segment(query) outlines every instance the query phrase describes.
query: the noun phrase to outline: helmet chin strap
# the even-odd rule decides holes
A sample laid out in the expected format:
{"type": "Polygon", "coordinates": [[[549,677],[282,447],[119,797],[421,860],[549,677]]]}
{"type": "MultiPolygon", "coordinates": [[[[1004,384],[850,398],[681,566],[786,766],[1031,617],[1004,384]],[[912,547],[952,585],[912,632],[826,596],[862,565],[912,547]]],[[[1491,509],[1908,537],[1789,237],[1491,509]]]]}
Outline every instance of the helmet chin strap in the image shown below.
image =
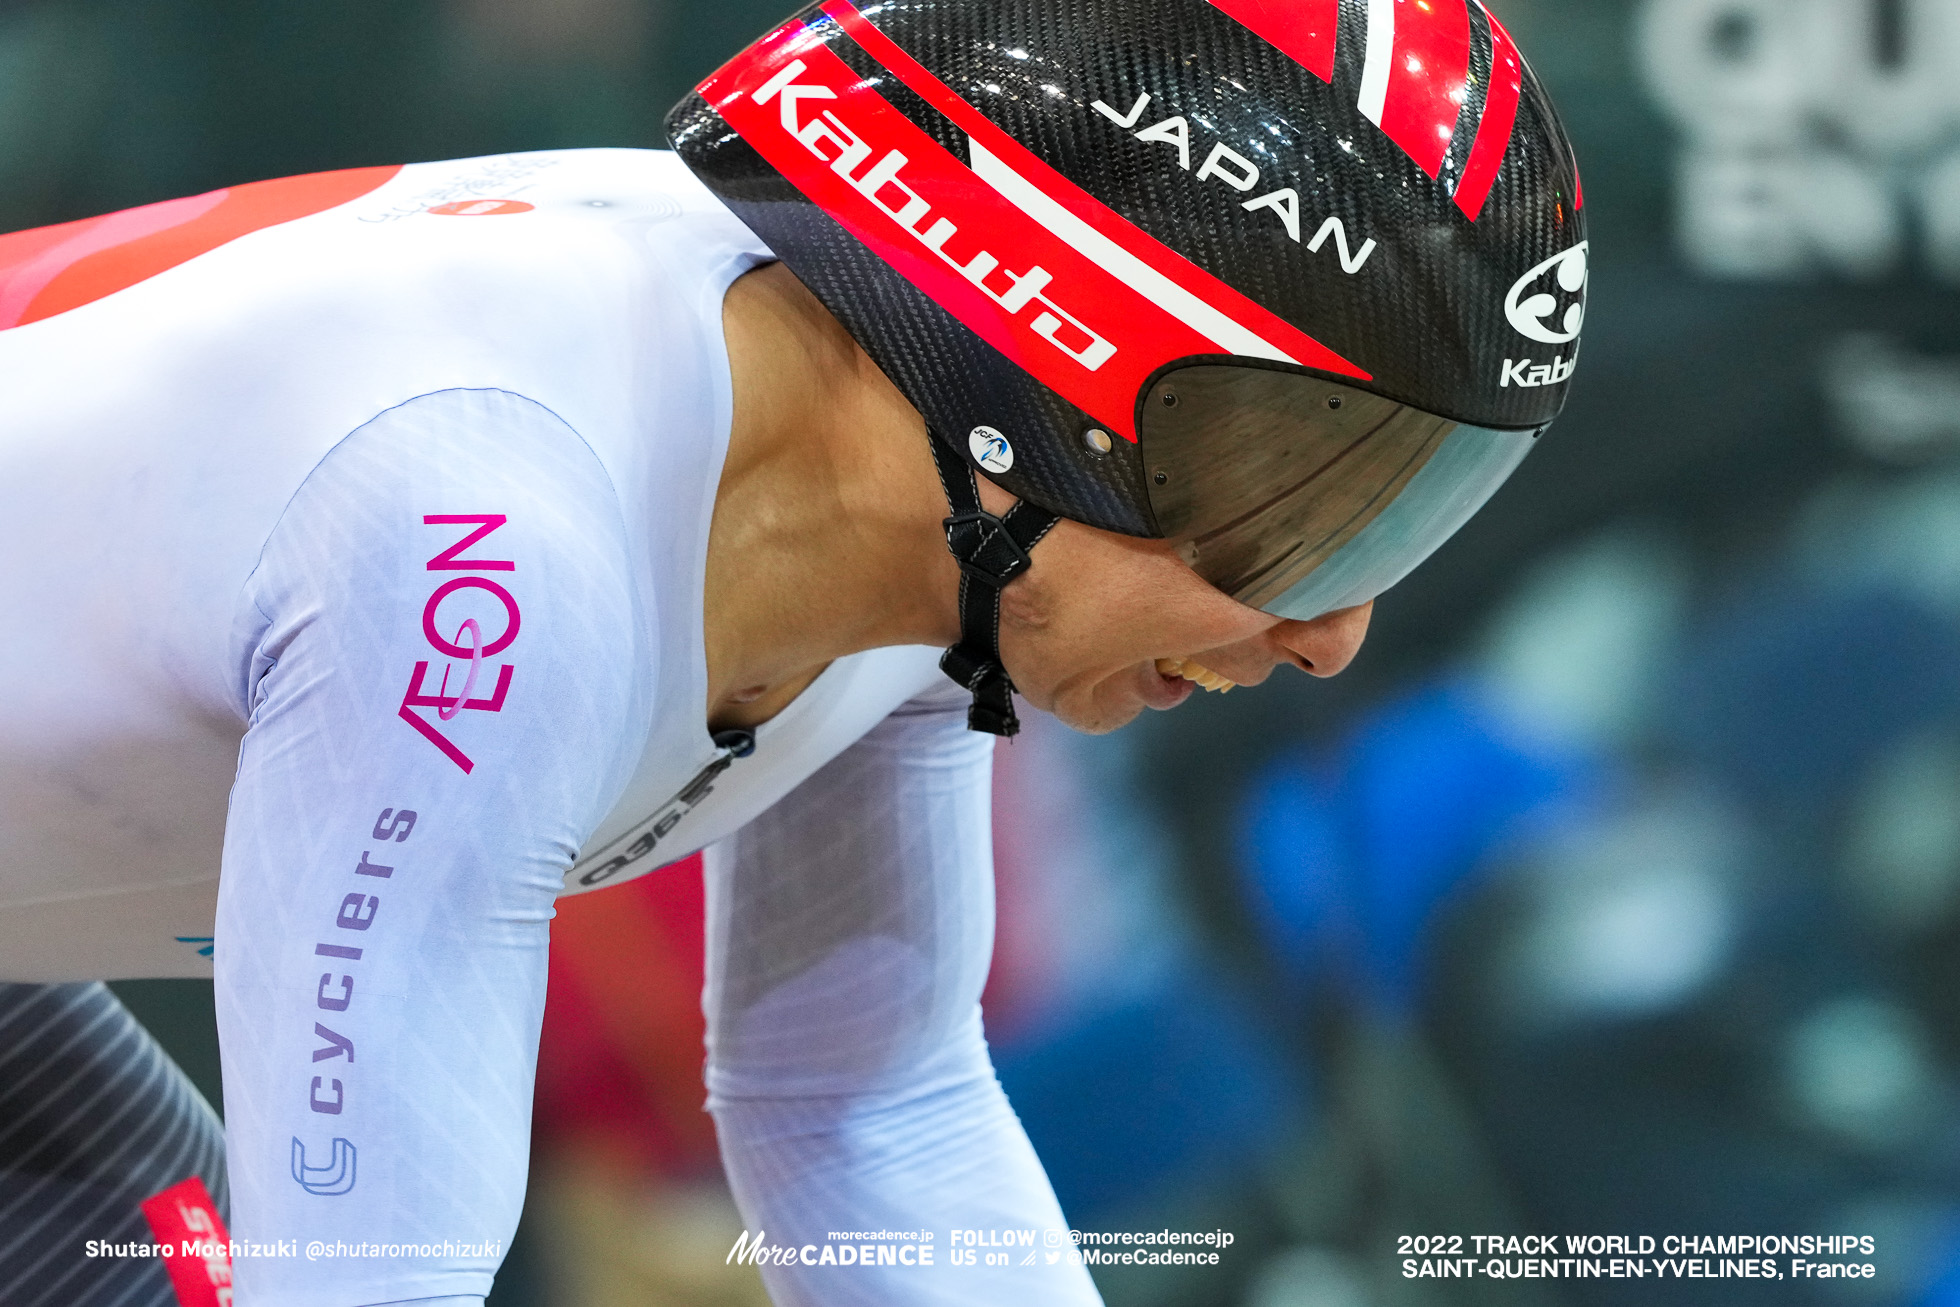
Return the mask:
{"type": "Polygon", "coordinates": [[[948,547],[962,571],[958,601],[961,632],[959,642],[943,654],[939,666],[951,679],[973,693],[968,720],[970,729],[1005,737],[1014,736],[1020,727],[1013,703],[1014,686],[1000,660],[998,634],[1002,589],[1030,568],[1030,551],[1058,521],[1060,516],[1021,499],[1003,518],[982,509],[975,473],[946,442],[928,432],[928,439],[951,513],[943,522],[948,547]]]}

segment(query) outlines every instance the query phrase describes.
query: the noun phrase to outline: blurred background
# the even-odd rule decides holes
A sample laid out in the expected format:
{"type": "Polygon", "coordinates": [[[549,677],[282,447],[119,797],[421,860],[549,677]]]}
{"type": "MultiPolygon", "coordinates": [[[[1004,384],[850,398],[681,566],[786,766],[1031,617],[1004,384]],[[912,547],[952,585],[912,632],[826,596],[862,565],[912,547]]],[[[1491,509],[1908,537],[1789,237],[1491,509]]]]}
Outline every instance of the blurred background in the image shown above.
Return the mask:
{"type": "MultiPolygon", "coordinates": [[[[1220,1269],[1102,1274],[1113,1307],[1389,1307],[1404,1304],[1960,1304],[1960,86],[1960,0],[1492,0],[1561,104],[1584,167],[1593,247],[1587,346],[1566,417],[1486,513],[1379,605],[1369,646],[1346,676],[1210,696],[1094,741],[1037,721],[998,761],[1001,932],[987,1012],[1002,1077],[1078,1227],[1232,1229],[1239,1238],[1220,1269]],[[1530,1232],[1623,1234],[1861,1233],[1878,1239],[1876,1280],[1487,1282],[1402,1279],[1396,1235],[1530,1232]]],[[[784,13],[773,0],[0,0],[0,231],[33,226],[263,177],[363,164],[579,145],[659,145],[659,114],[696,79],[784,13]]],[[[569,905],[556,931],[532,1199],[496,1307],[762,1303],[758,1284],[720,1265],[735,1228],[699,1099],[699,868],[684,866],[569,905]],[[626,971],[635,986],[586,986],[585,975],[626,971]]],[[[160,981],[117,987],[218,1100],[208,985],[160,981]]]]}

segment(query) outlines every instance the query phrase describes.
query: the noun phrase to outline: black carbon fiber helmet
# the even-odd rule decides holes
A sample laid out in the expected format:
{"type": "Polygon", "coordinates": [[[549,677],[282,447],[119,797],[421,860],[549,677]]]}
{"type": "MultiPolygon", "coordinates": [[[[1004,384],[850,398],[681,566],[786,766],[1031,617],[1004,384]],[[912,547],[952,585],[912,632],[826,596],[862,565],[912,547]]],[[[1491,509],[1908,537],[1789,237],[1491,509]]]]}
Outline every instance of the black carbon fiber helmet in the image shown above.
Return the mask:
{"type": "Polygon", "coordinates": [[[1026,503],[1111,531],[1173,539],[1198,573],[1242,601],[1300,619],[1366,600],[1395,583],[1484,503],[1561,408],[1576,361],[1587,279],[1583,200],[1571,148],[1544,91],[1498,21],[1470,0],[822,0],[754,43],[673,110],[667,125],[678,155],[810,288],[925,417],[943,470],[975,465],[1026,503]]]}

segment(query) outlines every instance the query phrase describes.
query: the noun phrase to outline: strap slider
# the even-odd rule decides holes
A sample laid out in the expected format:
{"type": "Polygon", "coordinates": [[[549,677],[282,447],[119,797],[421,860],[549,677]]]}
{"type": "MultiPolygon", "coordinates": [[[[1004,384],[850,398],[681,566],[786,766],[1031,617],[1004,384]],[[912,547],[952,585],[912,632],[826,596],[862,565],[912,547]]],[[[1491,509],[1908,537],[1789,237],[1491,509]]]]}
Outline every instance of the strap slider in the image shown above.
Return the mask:
{"type": "Polygon", "coordinates": [[[948,546],[962,572],[977,581],[998,589],[1029,570],[1033,562],[1027,548],[1018,540],[1002,518],[982,510],[954,514],[943,520],[948,546]]]}

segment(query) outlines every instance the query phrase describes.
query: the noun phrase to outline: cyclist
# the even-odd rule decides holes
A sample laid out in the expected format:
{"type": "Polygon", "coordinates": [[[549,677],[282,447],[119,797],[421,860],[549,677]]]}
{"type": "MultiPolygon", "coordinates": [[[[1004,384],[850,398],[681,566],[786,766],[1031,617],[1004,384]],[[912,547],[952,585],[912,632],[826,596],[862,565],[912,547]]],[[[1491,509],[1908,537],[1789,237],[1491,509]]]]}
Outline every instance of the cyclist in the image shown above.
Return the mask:
{"type": "Polygon", "coordinates": [[[216,974],[231,1198],[240,1304],[478,1303],[520,1207],[551,903],[708,849],[709,1097],[730,1179],[779,1302],[1094,1302],[1079,1265],[954,1266],[947,1231],[1064,1226],[1041,1169],[992,1075],[977,1011],[991,938],[988,751],[1017,725],[1012,694],[1092,732],[1285,664],[1331,676],[1355,654],[1373,601],[1482,505],[1560,409],[1577,354],[1587,255],[1577,172],[1549,102],[1498,22],[1470,0],[1310,0],[1276,11],[1241,0],[1070,0],[857,6],[824,0],[738,55],[669,116],[674,153],[592,149],[363,170],[261,183],[0,239],[0,552],[8,712],[0,717],[0,979],[0,1046],[64,1066],[0,1101],[18,1138],[0,1201],[43,1206],[32,1240],[0,1233],[0,1300],[68,1302],[92,1267],[43,1255],[97,1234],[115,1201],[48,1206],[55,1193],[138,1196],[171,1172],[215,1171],[208,1113],[155,1107],[105,992],[42,987],[112,977],[216,974]],[[837,1262],[829,1231],[919,1231],[905,1260],[837,1262]]]}

